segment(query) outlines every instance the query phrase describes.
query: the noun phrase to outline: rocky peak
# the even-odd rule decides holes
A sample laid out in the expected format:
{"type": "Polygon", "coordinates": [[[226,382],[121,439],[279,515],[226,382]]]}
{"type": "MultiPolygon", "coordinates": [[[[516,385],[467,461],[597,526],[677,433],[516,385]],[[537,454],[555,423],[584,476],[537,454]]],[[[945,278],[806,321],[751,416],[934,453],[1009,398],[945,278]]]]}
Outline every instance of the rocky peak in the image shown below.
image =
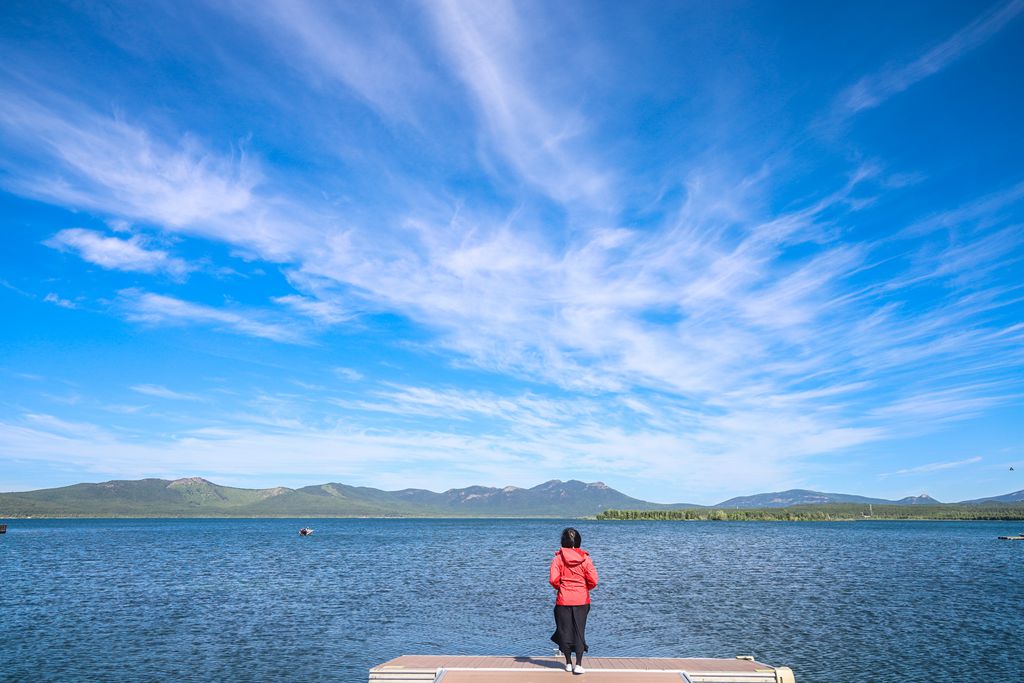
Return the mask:
{"type": "Polygon", "coordinates": [[[933,504],[937,504],[940,502],[925,493],[923,493],[917,496],[909,496],[897,501],[898,504],[911,505],[933,504]]]}
{"type": "Polygon", "coordinates": [[[200,477],[187,477],[185,478],[180,478],[172,481],[170,485],[214,485],[210,482],[200,477]]]}

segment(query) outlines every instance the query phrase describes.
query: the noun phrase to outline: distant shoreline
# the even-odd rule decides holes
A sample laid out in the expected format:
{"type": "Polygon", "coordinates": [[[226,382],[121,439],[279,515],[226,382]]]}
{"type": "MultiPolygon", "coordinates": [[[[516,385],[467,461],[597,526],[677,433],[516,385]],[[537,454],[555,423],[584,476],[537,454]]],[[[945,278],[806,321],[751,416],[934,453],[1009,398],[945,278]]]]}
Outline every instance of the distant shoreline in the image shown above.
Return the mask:
{"type": "Polygon", "coordinates": [[[597,516],[587,516],[583,517],[573,516],[537,515],[533,516],[525,515],[296,515],[292,514],[280,516],[224,515],[104,515],[89,514],[77,515],[49,515],[43,514],[27,516],[10,515],[6,516],[0,513],[0,520],[44,520],[68,520],[72,519],[95,520],[121,519],[126,520],[184,520],[188,519],[289,520],[346,519],[391,520],[425,519],[440,520],[505,519],[513,520],[518,519],[530,520],[545,519],[568,519],[597,521],[597,516]]]}
{"type": "Polygon", "coordinates": [[[55,515],[7,516],[0,513],[0,521],[7,520],[27,521],[32,520],[239,520],[301,521],[307,520],[435,520],[439,521],[500,520],[567,520],[609,522],[722,522],[726,523],[745,522],[779,522],[783,523],[834,522],[885,522],[916,521],[941,522],[1002,521],[1024,521],[1024,509],[1011,511],[1001,515],[964,517],[942,516],[928,516],[818,517],[805,516],[787,517],[780,515],[749,516],[735,515],[719,518],[698,517],[694,518],[676,517],[669,518],[653,515],[641,515],[631,518],[612,516],[603,513],[596,516],[507,515],[447,516],[407,515],[363,515],[249,516],[213,515],[55,515]]]}
{"type": "Polygon", "coordinates": [[[0,514],[10,518],[91,519],[594,519],[746,521],[841,521],[863,519],[1024,519],[1024,490],[989,499],[942,503],[924,494],[893,501],[797,489],[734,498],[712,505],[653,503],[628,496],[600,482],[551,480],[530,488],[475,486],[438,492],[421,489],[389,491],[334,482],[297,488],[245,489],[220,485],[198,477],[175,479],[116,480],[23,492],[0,493],[0,514]]]}
{"type": "Polygon", "coordinates": [[[658,510],[607,510],[597,516],[600,521],[758,521],[785,522],[874,521],[1011,521],[1024,520],[1024,503],[995,503],[986,505],[936,504],[916,506],[886,505],[867,506],[856,504],[835,504],[805,505],[773,508],[658,510]]]}

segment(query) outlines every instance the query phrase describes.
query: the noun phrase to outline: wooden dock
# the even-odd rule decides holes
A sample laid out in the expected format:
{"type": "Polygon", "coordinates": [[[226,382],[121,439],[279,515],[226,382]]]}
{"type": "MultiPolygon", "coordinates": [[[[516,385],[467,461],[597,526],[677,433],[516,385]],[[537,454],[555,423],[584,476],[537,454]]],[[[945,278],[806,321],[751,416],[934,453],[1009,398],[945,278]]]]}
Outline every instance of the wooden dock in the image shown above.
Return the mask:
{"type": "Polygon", "coordinates": [[[652,683],[672,681],[678,683],[794,683],[792,671],[785,667],[774,667],[746,658],[727,659],[675,658],[585,657],[586,674],[576,675],[564,671],[564,659],[552,657],[499,657],[406,655],[372,668],[369,672],[369,682],[376,683],[431,682],[436,683],[565,683],[571,680],[596,683],[652,683]]]}

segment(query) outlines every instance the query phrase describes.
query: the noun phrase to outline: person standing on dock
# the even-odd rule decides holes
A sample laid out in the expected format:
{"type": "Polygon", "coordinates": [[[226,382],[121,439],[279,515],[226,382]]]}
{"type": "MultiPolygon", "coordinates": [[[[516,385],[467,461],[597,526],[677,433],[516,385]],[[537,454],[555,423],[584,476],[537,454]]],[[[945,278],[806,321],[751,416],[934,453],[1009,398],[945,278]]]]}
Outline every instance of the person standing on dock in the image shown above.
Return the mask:
{"type": "Polygon", "coordinates": [[[588,552],[580,549],[582,536],[575,528],[567,528],[562,531],[561,547],[551,562],[549,576],[550,585],[558,591],[554,612],[556,628],[551,640],[557,644],[565,659],[565,669],[575,674],[585,673],[582,663],[584,654],[588,649],[585,638],[586,623],[590,607],[590,591],[598,585],[598,574],[588,552]],[[575,666],[571,661],[571,652],[575,652],[575,666]]]}

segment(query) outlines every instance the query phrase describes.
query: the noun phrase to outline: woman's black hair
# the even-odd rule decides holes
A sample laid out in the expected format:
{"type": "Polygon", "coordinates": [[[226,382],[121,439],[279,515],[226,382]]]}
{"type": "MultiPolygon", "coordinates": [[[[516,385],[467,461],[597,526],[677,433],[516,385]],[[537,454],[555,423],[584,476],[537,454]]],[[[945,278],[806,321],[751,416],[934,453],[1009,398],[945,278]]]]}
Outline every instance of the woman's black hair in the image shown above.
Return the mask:
{"type": "Polygon", "coordinates": [[[563,530],[561,537],[561,547],[566,548],[580,548],[581,544],[581,534],[575,529],[570,527],[563,530]]]}

